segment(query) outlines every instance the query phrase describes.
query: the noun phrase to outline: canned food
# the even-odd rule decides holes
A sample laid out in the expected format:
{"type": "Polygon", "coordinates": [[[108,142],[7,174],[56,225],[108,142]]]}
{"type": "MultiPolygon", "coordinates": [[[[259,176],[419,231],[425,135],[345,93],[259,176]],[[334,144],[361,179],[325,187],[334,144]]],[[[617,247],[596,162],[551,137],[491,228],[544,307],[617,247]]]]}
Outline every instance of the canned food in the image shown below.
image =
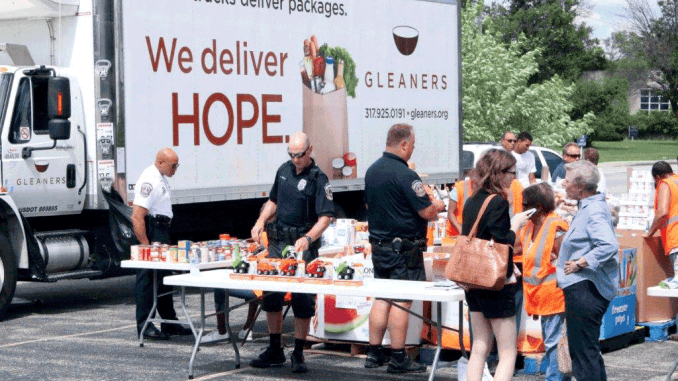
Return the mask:
{"type": "Polygon", "coordinates": [[[224,250],[223,248],[217,248],[216,251],[216,260],[219,261],[225,261],[226,259],[225,255],[224,250]]]}
{"type": "Polygon", "coordinates": [[[204,243],[200,245],[200,263],[205,263],[209,262],[209,253],[208,246],[204,243]]]}
{"type": "Polygon", "coordinates": [[[160,246],[158,245],[152,245],[150,249],[150,255],[149,260],[153,262],[159,262],[160,260],[160,246]]]}
{"type": "Polygon", "coordinates": [[[139,246],[137,245],[132,245],[130,249],[130,259],[134,261],[138,261],[139,259],[139,246]]]}
{"type": "Polygon", "coordinates": [[[169,245],[161,245],[160,247],[159,254],[160,252],[159,259],[162,262],[166,262],[168,261],[168,257],[169,245]]]}
{"type": "Polygon", "coordinates": [[[138,256],[139,260],[144,261],[149,261],[150,259],[150,254],[151,246],[147,245],[139,245],[139,254],[138,256]]]}
{"type": "Polygon", "coordinates": [[[201,259],[200,260],[201,253],[200,246],[195,244],[191,246],[188,256],[188,263],[193,264],[199,264],[201,259]]]}
{"type": "Polygon", "coordinates": [[[169,247],[168,262],[173,263],[178,263],[178,255],[179,249],[178,251],[178,246],[171,246],[169,247]]]}

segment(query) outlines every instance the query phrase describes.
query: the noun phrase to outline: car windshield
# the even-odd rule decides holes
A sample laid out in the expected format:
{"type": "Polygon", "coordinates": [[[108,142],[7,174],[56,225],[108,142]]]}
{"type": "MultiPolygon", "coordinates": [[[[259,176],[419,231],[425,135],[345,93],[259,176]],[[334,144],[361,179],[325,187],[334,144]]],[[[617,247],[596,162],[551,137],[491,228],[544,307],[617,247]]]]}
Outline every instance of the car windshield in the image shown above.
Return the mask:
{"type": "Polygon", "coordinates": [[[7,108],[8,108],[8,104],[9,96],[11,88],[12,79],[12,75],[8,73],[0,74],[0,126],[2,126],[7,108]]]}

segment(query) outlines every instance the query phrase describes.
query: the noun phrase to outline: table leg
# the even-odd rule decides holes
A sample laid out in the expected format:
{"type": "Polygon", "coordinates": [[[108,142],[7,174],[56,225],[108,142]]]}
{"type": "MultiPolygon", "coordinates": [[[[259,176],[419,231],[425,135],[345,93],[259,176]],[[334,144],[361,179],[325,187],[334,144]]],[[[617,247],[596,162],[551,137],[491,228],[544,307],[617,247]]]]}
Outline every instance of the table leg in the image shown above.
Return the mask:
{"type": "Polygon", "coordinates": [[[237,344],[237,339],[232,331],[230,324],[230,289],[225,289],[226,296],[225,301],[226,305],[225,312],[225,318],[227,331],[232,345],[235,353],[236,364],[235,368],[238,369],[241,367],[240,360],[239,350],[237,344]]]}
{"type": "Polygon", "coordinates": [[[435,372],[437,368],[442,348],[442,329],[443,331],[442,322],[442,302],[436,302],[437,310],[437,315],[436,324],[438,340],[437,341],[437,346],[431,370],[428,381],[433,381],[435,377],[435,372]]]}
{"type": "Polygon", "coordinates": [[[156,312],[157,308],[157,300],[158,296],[157,295],[158,291],[157,282],[157,270],[153,269],[153,304],[149,314],[139,334],[139,346],[142,347],[144,346],[144,333],[146,329],[152,320],[156,312]]]}
{"type": "Polygon", "coordinates": [[[200,323],[201,321],[200,329],[196,338],[196,341],[193,348],[189,364],[189,380],[193,378],[193,366],[196,355],[199,349],[200,344],[202,337],[204,333],[205,323],[205,293],[203,288],[200,289],[201,297],[201,312],[200,323]]]}
{"type": "Polygon", "coordinates": [[[673,365],[671,370],[670,371],[667,376],[666,381],[671,381],[672,374],[675,372],[678,367],[678,360],[676,360],[673,365]]]}
{"type": "Polygon", "coordinates": [[[188,313],[186,309],[185,298],[185,287],[181,286],[181,308],[186,318],[187,322],[193,333],[194,337],[198,337],[196,330],[188,313]]]}

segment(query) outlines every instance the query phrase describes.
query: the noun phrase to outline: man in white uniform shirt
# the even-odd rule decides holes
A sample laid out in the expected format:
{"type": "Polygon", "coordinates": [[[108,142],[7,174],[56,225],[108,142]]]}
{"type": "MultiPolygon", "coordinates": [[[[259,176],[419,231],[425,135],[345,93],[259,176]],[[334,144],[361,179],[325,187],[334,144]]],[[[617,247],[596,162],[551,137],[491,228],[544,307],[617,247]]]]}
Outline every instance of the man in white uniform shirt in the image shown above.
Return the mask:
{"type": "MultiPolygon", "coordinates": [[[[132,222],[135,235],[141,244],[146,245],[156,242],[166,244],[170,243],[169,229],[173,215],[171,201],[171,195],[167,177],[172,177],[178,168],[178,158],[175,152],[169,148],[164,148],[157,153],[155,163],[144,170],[135,185],[135,196],[133,204],[132,222]]],[[[153,270],[143,269],[137,272],[134,292],[135,296],[137,329],[139,335],[151,311],[153,304],[153,270]]],[[[163,284],[162,278],[168,273],[160,270],[157,278],[158,288],[158,295],[167,294],[157,298],[157,311],[163,319],[172,320],[177,320],[171,293],[172,288],[163,284]]],[[[143,334],[145,338],[160,340],[167,340],[171,334],[182,335],[193,334],[190,329],[174,324],[162,324],[161,331],[150,323],[143,334]]]]}
{"type": "Polygon", "coordinates": [[[518,135],[514,150],[512,153],[516,159],[516,177],[523,187],[526,188],[532,184],[536,183],[536,170],[535,157],[529,150],[532,143],[533,139],[530,133],[523,131],[518,135]]]}

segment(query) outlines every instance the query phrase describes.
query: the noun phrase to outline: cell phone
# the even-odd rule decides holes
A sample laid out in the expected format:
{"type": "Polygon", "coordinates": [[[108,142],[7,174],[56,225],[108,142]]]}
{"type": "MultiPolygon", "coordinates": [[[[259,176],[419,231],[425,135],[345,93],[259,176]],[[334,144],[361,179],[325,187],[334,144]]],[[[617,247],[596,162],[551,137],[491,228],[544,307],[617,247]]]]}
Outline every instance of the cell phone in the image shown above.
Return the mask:
{"type": "Polygon", "coordinates": [[[532,216],[536,211],[536,208],[532,208],[525,211],[525,212],[527,216],[528,217],[532,216]]]}

